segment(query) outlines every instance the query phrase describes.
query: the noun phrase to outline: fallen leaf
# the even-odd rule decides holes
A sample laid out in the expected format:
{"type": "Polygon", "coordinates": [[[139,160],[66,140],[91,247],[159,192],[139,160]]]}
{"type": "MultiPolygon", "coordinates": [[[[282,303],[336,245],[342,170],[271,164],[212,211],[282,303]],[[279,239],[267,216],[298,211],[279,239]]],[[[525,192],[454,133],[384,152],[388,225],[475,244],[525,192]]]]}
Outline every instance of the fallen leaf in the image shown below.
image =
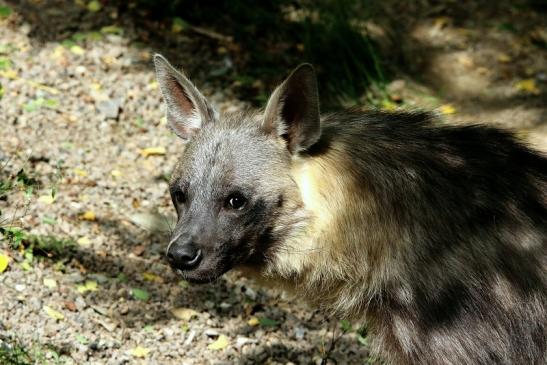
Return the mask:
{"type": "Polygon", "coordinates": [[[74,54],[77,55],[81,55],[85,54],[85,50],[81,47],[77,45],[74,45],[70,47],[70,51],[74,54]]]}
{"type": "Polygon", "coordinates": [[[57,286],[57,284],[55,280],[50,278],[44,278],[43,280],[43,284],[47,287],[51,289],[56,288],[57,286]]]}
{"type": "Polygon", "coordinates": [[[87,9],[91,12],[98,12],[102,7],[100,2],[96,0],[92,0],[94,1],[90,1],[87,5],[87,9]]]}
{"type": "Polygon", "coordinates": [[[90,239],[86,236],[80,237],[77,241],[78,244],[83,246],[87,246],[91,244],[91,243],[90,239]]]}
{"type": "Polygon", "coordinates": [[[131,290],[131,294],[134,298],[138,300],[146,301],[148,300],[150,296],[148,292],[146,290],[137,288],[132,288],[131,290]]]}
{"type": "Polygon", "coordinates": [[[2,5],[0,5],[0,18],[5,18],[12,14],[12,9],[10,7],[2,5]]]}
{"type": "Polygon", "coordinates": [[[188,321],[193,318],[199,316],[198,312],[194,310],[189,308],[179,307],[180,308],[175,308],[171,310],[172,314],[177,318],[186,321],[188,321]]]}
{"type": "Polygon", "coordinates": [[[149,272],[144,272],[143,275],[142,274],[144,280],[153,282],[157,282],[159,283],[163,282],[163,278],[153,273],[149,272]]]}
{"type": "Polygon", "coordinates": [[[64,315],[61,313],[53,309],[48,306],[43,306],[44,311],[48,314],[47,315],[54,319],[58,320],[62,320],[64,319],[64,315]]]}
{"type": "Polygon", "coordinates": [[[87,171],[84,170],[79,168],[76,168],[72,171],[74,171],[74,173],[82,177],[84,177],[88,175],[87,171]]]}
{"type": "Polygon", "coordinates": [[[137,346],[137,347],[131,350],[131,354],[135,357],[140,358],[144,358],[149,354],[151,350],[150,349],[139,346],[137,346]]]}
{"type": "Polygon", "coordinates": [[[90,210],[91,211],[86,211],[85,213],[81,215],[81,219],[84,220],[90,221],[94,221],[96,220],[96,216],[94,212],[90,210]]]}
{"type": "Polygon", "coordinates": [[[166,153],[166,149],[163,147],[148,147],[150,148],[145,148],[140,150],[139,153],[144,157],[152,156],[165,155],[166,153]]]}
{"type": "Polygon", "coordinates": [[[111,26],[105,26],[100,29],[100,32],[106,34],[116,34],[120,35],[123,34],[123,28],[113,25],[109,25],[111,26]]]}
{"type": "Polygon", "coordinates": [[[142,213],[137,213],[133,214],[129,217],[132,223],[143,229],[147,231],[154,232],[169,232],[171,227],[169,223],[174,223],[167,217],[157,212],[146,212],[142,213]]]}
{"type": "Polygon", "coordinates": [[[497,56],[497,60],[502,63],[507,63],[511,62],[511,57],[508,55],[504,53],[502,53],[497,56]]]}
{"type": "Polygon", "coordinates": [[[189,27],[188,23],[179,17],[174,17],[173,20],[171,30],[174,33],[179,33],[185,30],[189,27]]]}
{"type": "Polygon", "coordinates": [[[42,203],[50,205],[51,204],[55,201],[55,198],[51,195],[41,195],[37,200],[42,203]]]}
{"type": "Polygon", "coordinates": [[[224,335],[220,335],[217,339],[217,340],[212,343],[208,345],[208,348],[212,350],[220,350],[225,348],[229,345],[229,341],[228,337],[224,335]]]}
{"type": "Polygon", "coordinates": [[[260,324],[260,322],[257,317],[252,317],[247,321],[248,325],[252,326],[256,326],[260,324]]]}
{"type": "Polygon", "coordinates": [[[75,336],[75,338],[80,344],[85,345],[90,342],[89,341],[85,336],[84,336],[79,334],[75,336]]]}
{"type": "Polygon", "coordinates": [[[76,288],[76,290],[80,293],[85,293],[89,291],[94,291],[98,290],[98,285],[96,281],[92,280],[88,280],[82,285],[78,285],[76,288]]]}
{"type": "Polygon", "coordinates": [[[116,178],[122,176],[122,172],[118,170],[112,170],[111,172],[111,176],[115,177],[116,178]]]}
{"type": "Polygon", "coordinates": [[[9,264],[9,258],[7,255],[1,254],[0,255],[0,273],[4,272],[7,268],[9,264]]]}
{"type": "Polygon", "coordinates": [[[77,311],[77,308],[75,303],[71,301],[65,301],[64,304],[65,308],[73,312],[77,311]]]}
{"type": "Polygon", "coordinates": [[[439,109],[441,113],[446,115],[451,114],[457,113],[456,112],[456,108],[449,104],[446,104],[441,106],[440,105],[439,109]]]}
{"type": "Polygon", "coordinates": [[[261,317],[259,318],[258,318],[260,325],[266,327],[274,327],[278,325],[279,323],[278,321],[265,317],[261,317]]]}
{"type": "Polygon", "coordinates": [[[527,79],[519,81],[516,85],[515,84],[516,89],[522,91],[535,95],[539,95],[540,91],[535,82],[535,80],[531,79],[527,79]]]}

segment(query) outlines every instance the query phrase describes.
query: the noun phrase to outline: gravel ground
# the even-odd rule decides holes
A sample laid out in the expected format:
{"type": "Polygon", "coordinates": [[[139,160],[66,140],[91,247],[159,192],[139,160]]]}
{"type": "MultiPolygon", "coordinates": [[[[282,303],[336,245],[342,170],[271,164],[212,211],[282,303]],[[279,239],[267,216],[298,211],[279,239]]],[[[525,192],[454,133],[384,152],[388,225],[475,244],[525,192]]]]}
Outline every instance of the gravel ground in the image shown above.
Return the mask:
{"type": "MultiPolygon", "coordinates": [[[[28,348],[53,346],[61,356],[57,360],[51,351],[44,350],[46,360],[52,363],[83,364],[299,364],[320,363],[333,338],[342,334],[341,325],[276,292],[265,291],[234,272],[212,285],[196,286],[178,280],[161,258],[173,217],[166,180],[182,146],[165,124],[159,90],[152,71],[151,56],[158,49],[196,73],[199,86],[220,111],[245,107],[228,88],[215,88],[197,66],[205,58],[208,69],[215,67],[215,47],[208,38],[181,39],[157,48],[141,44],[148,34],[106,7],[107,17],[90,12],[84,3],[54,1],[58,6],[42,6],[44,2],[23,2],[11,15],[0,19],[0,59],[10,60],[0,67],[3,96],[0,100],[0,159],[4,174],[14,174],[22,168],[40,182],[30,198],[17,189],[0,202],[1,217],[33,234],[53,236],[56,243],[66,238],[65,249],[36,251],[32,262],[22,251],[12,250],[6,240],[0,242],[0,252],[10,256],[9,268],[0,275],[0,342],[16,338],[28,348]]],[[[492,26],[488,32],[477,26],[465,32],[467,24],[454,24],[450,18],[430,17],[413,25],[406,41],[408,57],[417,52],[416,47],[436,51],[427,64],[416,59],[416,70],[423,71],[422,83],[403,77],[389,85],[395,101],[401,97],[411,106],[443,106],[448,122],[484,121],[514,128],[540,149],[547,150],[545,87],[546,51],[524,41],[524,34],[508,34],[492,26]],[[533,88],[519,82],[532,80],[533,88]]],[[[338,364],[366,363],[368,347],[354,329],[340,336],[329,356],[338,364]]],[[[541,42],[546,42],[545,25],[538,28],[533,14],[512,14],[541,42]]]]}

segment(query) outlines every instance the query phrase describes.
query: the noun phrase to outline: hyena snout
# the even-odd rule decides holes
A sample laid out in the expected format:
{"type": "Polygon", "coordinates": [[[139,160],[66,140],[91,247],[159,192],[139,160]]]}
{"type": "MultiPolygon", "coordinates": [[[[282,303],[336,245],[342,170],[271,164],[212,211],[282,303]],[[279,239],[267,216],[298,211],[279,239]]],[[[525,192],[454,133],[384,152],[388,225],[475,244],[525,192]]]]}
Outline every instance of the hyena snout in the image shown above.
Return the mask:
{"type": "Polygon", "coordinates": [[[179,240],[170,243],[166,254],[168,262],[173,268],[183,270],[189,270],[194,268],[198,266],[202,258],[202,250],[195,244],[193,240],[189,239],[185,240],[179,240]]]}

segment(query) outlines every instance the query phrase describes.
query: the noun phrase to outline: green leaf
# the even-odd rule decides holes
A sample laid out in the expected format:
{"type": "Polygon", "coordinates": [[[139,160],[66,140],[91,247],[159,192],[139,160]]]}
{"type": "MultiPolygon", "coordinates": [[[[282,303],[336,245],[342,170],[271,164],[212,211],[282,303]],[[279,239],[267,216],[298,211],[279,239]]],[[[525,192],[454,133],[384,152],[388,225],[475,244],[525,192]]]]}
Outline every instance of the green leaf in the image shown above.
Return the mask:
{"type": "Polygon", "coordinates": [[[61,42],[61,44],[62,46],[68,49],[69,49],[77,44],[72,40],[70,39],[66,39],[61,42]]]}
{"type": "Polygon", "coordinates": [[[98,12],[102,7],[100,2],[96,0],[95,0],[88,2],[87,9],[91,12],[98,12]]]}
{"type": "Polygon", "coordinates": [[[146,290],[137,288],[132,288],[131,290],[131,294],[135,299],[143,301],[147,301],[149,299],[150,295],[146,290]]]}
{"type": "Polygon", "coordinates": [[[8,70],[12,68],[12,64],[11,60],[5,57],[0,57],[0,70],[8,70]]]}
{"type": "Polygon", "coordinates": [[[57,224],[57,220],[56,222],[55,218],[45,215],[42,217],[42,221],[44,224],[55,225],[57,224]]]}
{"type": "Polygon", "coordinates": [[[89,343],[89,340],[84,336],[80,334],[77,334],[75,337],[76,341],[80,343],[81,344],[85,345],[89,343]]]}
{"type": "Polygon", "coordinates": [[[10,7],[2,5],[0,5],[0,18],[5,18],[12,14],[12,9],[10,7]]]}
{"type": "Polygon", "coordinates": [[[100,32],[104,34],[115,34],[119,35],[123,34],[123,28],[113,25],[109,25],[111,26],[105,26],[101,28],[100,32]]]}
{"type": "Polygon", "coordinates": [[[119,273],[116,277],[116,279],[114,279],[120,283],[124,283],[128,281],[128,280],[127,276],[123,273],[119,273]]]}
{"type": "Polygon", "coordinates": [[[179,17],[174,17],[173,20],[172,25],[172,29],[171,27],[172,32],[177,33],[187,30],[189,28],[189,24],[181,18],[179,17]]]}
{"type": "Polygon", "coordinates": [[[367,346],[368,344],[367,338],[362,336],[363,335],[357,335],[357,338],[358,342],[364,346],[367,346]]]}
{"type": "Polygon", "coordinates": [[[340,325],[342,329],[344,332],[348,332],[352,330],[352,326],[350,322],[346,320],[341,320],[340,323],[340,325]]]}
{"type": "Polygon", "coordinates": [[[259,317],[258,319],[261,326],[268,327],[274,327],[278,325],[279,323],[278,321],[265,317],[259,317]]]}
{"type": "Polygon", "coordinates": [[[24,110],[28,112],[32,112],[36,111],[42,107],[44,100],[43,98],[38,98],[34,100],[31,100],[25,104],[24,103],[23,110],[24,110]]]}
{"type": "Polygon", "coordinates": [[[189,287],[189,282],[185,280],[182,280],[178,282],[178,285],[183,288],[184,288],[184,289],[189,287]]]}

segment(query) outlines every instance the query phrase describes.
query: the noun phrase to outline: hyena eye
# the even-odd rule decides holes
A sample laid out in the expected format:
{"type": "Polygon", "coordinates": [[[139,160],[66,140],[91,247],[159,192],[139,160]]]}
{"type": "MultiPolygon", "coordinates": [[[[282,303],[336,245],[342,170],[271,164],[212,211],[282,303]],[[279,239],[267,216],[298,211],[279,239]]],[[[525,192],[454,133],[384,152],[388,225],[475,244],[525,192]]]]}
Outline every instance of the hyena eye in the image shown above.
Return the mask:
{"type": "Polygon", "coordinates": [[[180,204],[185,203],[186,201],[186,195],[180,190],[179,190],[174,193],[174,195],[175,201],[180,204]]]}
{"type": "Polygon", "coordinates": [[[240,193],[232,193],[226,200],[226,206],[232,209],[239,210],[243,209],[247,202],[246,198],[240,193]]]}

